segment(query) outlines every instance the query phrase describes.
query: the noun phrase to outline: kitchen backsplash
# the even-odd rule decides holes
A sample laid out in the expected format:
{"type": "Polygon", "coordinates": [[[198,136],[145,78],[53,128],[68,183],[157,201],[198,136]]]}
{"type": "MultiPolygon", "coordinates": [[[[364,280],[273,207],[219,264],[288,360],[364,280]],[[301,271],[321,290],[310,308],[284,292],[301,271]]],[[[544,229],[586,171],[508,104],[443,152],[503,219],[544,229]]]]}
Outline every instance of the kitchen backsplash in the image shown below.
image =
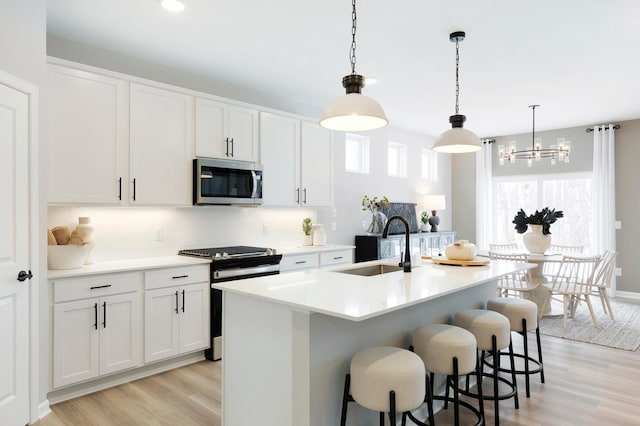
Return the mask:
{"type": "Polygon", "coordinates": [[[179,249],[210,247],[241,244],[271,247],[285,247],[299,245],[302,237],[301,224],[303,218],[310,217],[315,221],[318,213],[315,209],[292,208],[270,208],[264,207],[252,208],[228,206],[214,206],[187,208],[151,208],[141,207],[129,208],[107,207],[48,207],[48,227],[59,226],[75,227],[80,216],[89,216],[95,229],[93,237],[96,245],[93,254],[94,261],[105,261],[139,257],[162,256],[176,254],[179,249]]]}

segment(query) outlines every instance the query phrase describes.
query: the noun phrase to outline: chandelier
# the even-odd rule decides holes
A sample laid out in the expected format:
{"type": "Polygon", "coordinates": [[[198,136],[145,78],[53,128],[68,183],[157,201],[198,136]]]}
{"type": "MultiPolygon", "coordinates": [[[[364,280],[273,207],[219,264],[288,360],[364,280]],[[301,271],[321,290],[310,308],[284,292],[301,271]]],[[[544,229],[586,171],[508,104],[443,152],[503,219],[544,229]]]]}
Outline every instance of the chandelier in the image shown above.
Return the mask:
{"type": "Polygon", "coordinates": [[[539,161],[543,158],[550,158],[550,165],[555,165],[557,161],[567,163],[569,163],[569,158],[571,142],[561,138],[557,139],[557,144],[551,145],[547,148],[543,149],[541,143],[541,139],[535,137],[535,109],[541,105],[530,105],[529,108],[532,108],[533,123],[532,130],[532,145],[530,149],[518,150],[515,141],[509,142],[508,150],[505,149],[505,145],[498,145],[499,164],[504,166],[505,160],[514,163],[518,160],[527,160],[528,167],[532,167],[534,161],[539,161]]]}

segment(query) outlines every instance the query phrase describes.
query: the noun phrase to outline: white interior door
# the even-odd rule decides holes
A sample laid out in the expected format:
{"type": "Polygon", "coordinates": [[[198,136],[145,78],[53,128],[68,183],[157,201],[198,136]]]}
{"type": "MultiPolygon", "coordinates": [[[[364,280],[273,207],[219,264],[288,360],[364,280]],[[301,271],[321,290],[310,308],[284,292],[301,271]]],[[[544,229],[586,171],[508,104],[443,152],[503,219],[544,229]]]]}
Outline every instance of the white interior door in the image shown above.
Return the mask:
{"type": "Polygon", "coordinates": [[[19,272],[29,269],[28,203],[29,185],[28,178],[29,167],[28,158],[29,134],[29,99],[27,95],[0,83],[0,168],[2,175],[0,183],[0,273],[0,418],[3,425],[11,426],[24,425],[29,422],[28,376],[29,342],[29,311],[28,290],[29,280],[18,281],[19,272]]]}

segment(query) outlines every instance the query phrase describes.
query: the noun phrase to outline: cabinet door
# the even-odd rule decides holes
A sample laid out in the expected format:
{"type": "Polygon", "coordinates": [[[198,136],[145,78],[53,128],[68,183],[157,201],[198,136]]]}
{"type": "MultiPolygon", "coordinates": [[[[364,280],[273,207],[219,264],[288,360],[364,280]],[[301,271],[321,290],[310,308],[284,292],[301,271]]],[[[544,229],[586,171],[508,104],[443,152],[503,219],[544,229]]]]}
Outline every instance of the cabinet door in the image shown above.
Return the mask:
{"type": "Polygon", "coordinates": [[[265,113],[260,113],[260,155],[263,168],[263,205],[288,206],[298,205],[301,199],[299,180],[299,173],[300,121],[286,117],[265,113]]]}
{"type": "Polygon", "coordinates": [[[308,122],[303,121],[301,125],[301,147],[300,158],[301,164],[300,169],[301,177],[302,199],[302,205],[315,206],[327,206],[333,204],[333,184],[332,161],[332,132],[320,126],[316,123],[308,122]]]}
{"type": "Polygon", "coordinates": [[[192,201],[193,117],[193,98],[187,95],[160,89],[131,83],[130,104],[130,170],[131,188],[130,201],[137,204],[172,205],[190,205],[192,201]]]}
{"type": "Polygon", "coordinates": [[[58,203],[84,203],[119,204],[127,198],[121,191],[126,185],[126,135],[127,86],[124,81],[49,64],[48,72],[49,84],[49,138],[50,142],[49,157],[50,176],[49,183],[49,202],[58,203]]]}
{"type": "Polygon", "coordinates": [[[53,388],[58,387],[97,377],[99,373],[99,298],[54,304],[53,309],[53,388]]]}
{"type": "Polygon", "coordinates": [[[223,158],[227,158],[231,147],[227,143],[227,135],[228,111],[227,104],[206,99],[200,98],[196,98],[195,107],[196,111],[195,116],[195,155],[200,157],[223,158]]]}
{"type": "Polygon", "coordinates": [[[230,157],[236,160],[251,161],[258,161],[258,111],[248,108],[238,106],[230,105],[228,111],[228,132],[227,136],[230,140],[230,157]]]}
{"type": "Polygon", "coordinates": [[[137,366],[141,363],[141,318],[142,314],[140,293],[130,293],[106,297],[100,300],[101,319],[99,324],[100,336],[100,374],[105,374],[137,366]]]}
{"type": "Polygon", "coordinates": [[[209,347],[210,327],[210,316],[209,312],[210,298],[210,283],[203,283],[185,286],[180,289],[181,304],[180,311],[180,346],[180,353],[184,353],[209,347]]]}
{"type": "Polygon", "coordinates": [[[145,331],[144,342],[145,340],[144,361],[149,362],[179,354],[179,291],[176,287],[153,290],[149,290],[145,292],[145,320],[144,325],[145,331]]]}

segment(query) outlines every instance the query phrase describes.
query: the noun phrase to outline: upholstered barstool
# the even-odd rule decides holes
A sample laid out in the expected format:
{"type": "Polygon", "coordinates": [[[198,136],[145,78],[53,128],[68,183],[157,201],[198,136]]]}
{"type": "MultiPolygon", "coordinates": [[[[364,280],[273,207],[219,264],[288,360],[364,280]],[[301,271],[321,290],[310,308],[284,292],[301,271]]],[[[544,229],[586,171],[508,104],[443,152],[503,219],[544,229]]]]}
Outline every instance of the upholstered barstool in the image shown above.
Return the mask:
{"type": "Polygon", "coordinates": [[[425,399],[425,371],[423,362],[419,356],[412,352],[404,349],[384,346],[367,348],[359,351],[352,358],[350,366],[350,373],[346,375],[343,398],[341,421],[341,426],[346,424],[348,402],[353,401],[366,408],[380,413],[380,426],[384,425],[385,413],[389,413],[391,424],[396,425],[396,413],[403,413],[403,425],[406,413],[421,406],[425,399]]]}
{"type": "MultiPolygon", "coordinates": [[[[538,309],[537,304],[527,299],[504,298],[497,298],[487,301],[487,309],[493,311],[497,312],[505,316],[509,319],[511,331],[520,334],[523,339],[523,353],[514,353],[514,356],[524,361],[524,370],[515,370],[515,374],[525,375],[526,391],[526,396],[530,398],[530,376],[539,373],[541,382],[544,383],[544,374],[538,317],[538,309]],[[535,330],[538,355],[538,360],[529,355],[527,332],[535,330]],[[530,366],[531,362],[535,365],[532,369],[530,366]]],[[[501,368],[500,371],[510,371],[507,369],[501,368]]]]}
{"type": "Polygon", "coordinates": [[[429,373],[429,377],[426,381],[426,386],[431,389],[427,392],[427,400],[430,424],[434,424],[432,400],[443,400],[447,409],[448,402],[452,402],[454,406],[454,423],[459,426],[459,407],[463,406],[475,414],[477,421],[476,425],[484,425],[484,412],[481,392],[479,393],[477,409],[467,402],[459,400],[459,376],[475,373],[480,381],[480,371],[477,367],[478,359],[476,340],[472,333],[462,328],[444,324],[430,324],[417,328],[413,335],[413,349],[420,357],[424,363],[426,369],[429,373]],[[434,395],[433,386],[435,374],[441,374],[446,376],[446,391],[444,396],[434,395]],[[453,388],[453,398],[449,397],[449,387],[453,388]]]}
{"type": "MultiPolygon", "coordinates": [[[[515,409],[519,408],[514,359],[510,336],[510,326],[509,319],[503,315],[493,311],[478,309],[468,309],[456,313],[453,321],[454,325],[461,327],[471,332],[477,340],[477,347],[481,352],[481,359],[484,359],[485,353],[490,352],[492,356],[494,368],[491,374],[483,372],[483,362],[479,363],[480,376],[491,378],[493,385],[493,395],[482,394],[482,399],[494,401],[494,412],[495,426],[499,425],[499,400],[514,398],[515,409]],[[500,365],[500,350],[509,348],[511,367],[511,381],[499,375],[500,365]],[[509,386],[509,391],[502,394],[499,393],[499,381],[509,386]]],[[[482,387],[481,379],[477,385],[477,393],[471,392],[468,388],[460,393],[465,395],[474,396],[478,395],[482,387]]]]}

